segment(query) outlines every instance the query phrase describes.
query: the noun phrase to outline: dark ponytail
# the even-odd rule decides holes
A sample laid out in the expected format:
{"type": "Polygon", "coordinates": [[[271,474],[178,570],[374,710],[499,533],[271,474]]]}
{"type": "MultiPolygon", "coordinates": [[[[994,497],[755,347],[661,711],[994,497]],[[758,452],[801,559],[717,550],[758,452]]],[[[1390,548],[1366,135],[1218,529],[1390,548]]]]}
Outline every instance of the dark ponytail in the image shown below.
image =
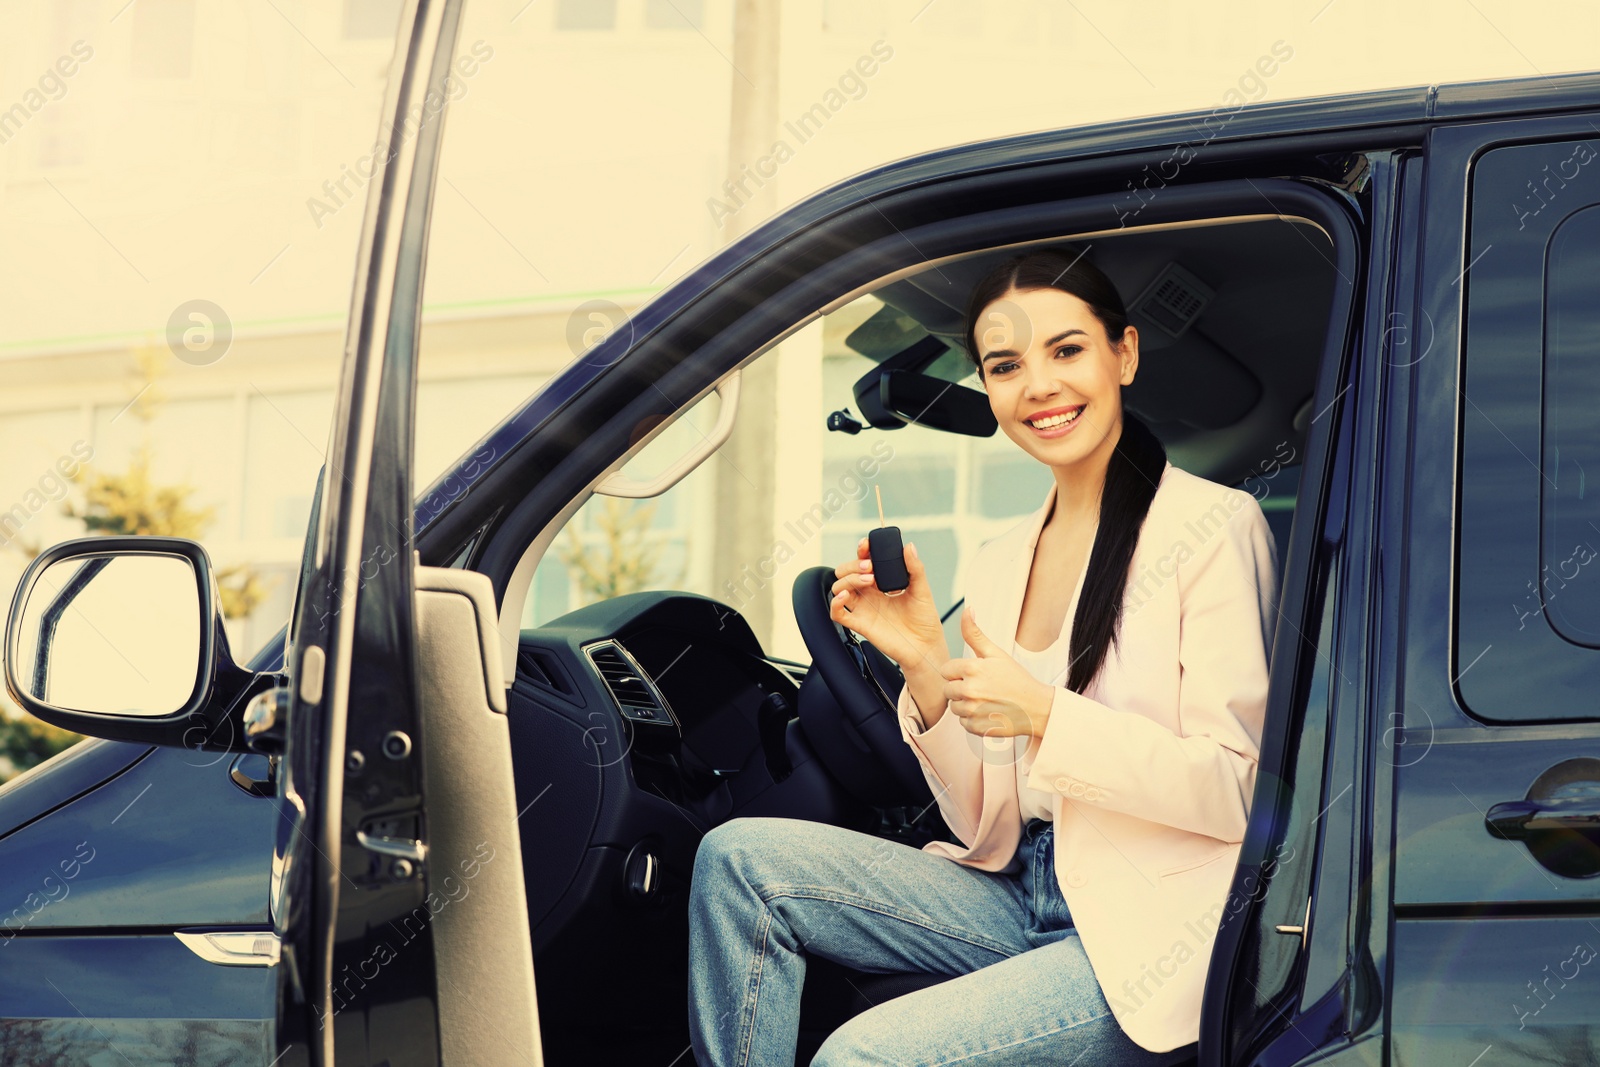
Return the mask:
{"type": "Polygon", "coordinates": [[[1122,431],[1108,466],[1101,498],[1100,523],[1087,567],[1083,588],[1074,617],[1071,639],[1072,666],[1067,679],[1067,688],[1082,694],[1106,659],[1108,644],[1117,647],[1126,585],[1139,534],[1166,465],[1166,451],[1142,420],[1124,410],[1122,431]]]}
{"type": "MultiPolygon", "coordinates": [[[[1086,569],[1083,587],[1072,624],[1067,688],[1082,694],[1104,664],[1109,648],[1119,647],[1120,624],[1128,577],[1139,534],[1167,462],[1165,448],[1146,424],[1123,408],[1121,432],[1106,471],[1099,510],[1100,522],[1086,569]]],[[[983,373],[976,337],[983,309],[1010,290],[1057,289],[1086,302],[1115,345],[1129,325],[1124,302],[1109,278],[1074,249],[1048,249],[1024,253],[997,266],[975,288],[967,306],[965,340],[979,374],[983,373]]]]}

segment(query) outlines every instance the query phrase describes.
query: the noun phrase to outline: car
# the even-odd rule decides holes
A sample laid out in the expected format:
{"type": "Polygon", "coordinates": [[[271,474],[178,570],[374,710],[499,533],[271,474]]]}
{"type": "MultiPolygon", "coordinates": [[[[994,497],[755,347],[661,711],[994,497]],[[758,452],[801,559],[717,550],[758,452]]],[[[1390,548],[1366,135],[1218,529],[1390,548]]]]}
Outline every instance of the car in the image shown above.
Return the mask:
{"type": "MultiPolygon", "coordinates": [[[[742,607],[749,588],[772,579],[778,550],[750,561],[750,587],[635,590],[522,626],[531,586],[560,534],[591,498],[661,499],[716,456],[738,423],[741,383],[816,321],[849,351],[823,397],[845,456],[783,547],[852,544],[870,522],[857,490],[879,476],[940,478],[938,454],[994,433],[961,357],[960,307],[986,266],[1019,248],[1075,240],[1122,287],[1145,340],[1143,372],[1124,396],[1185,470],[1253,493],[1277,537],[1282,583],[1256,797],[1208,971],[1198,1061],[1205,1064],[1599,1062],[1600,607],[1593,561],[1600,517],[1585,471],[1600,468],[1600,323],[1592,286],[1600,271],[1600,75],[1584,74],[1237,106],[969,144],[886,165],[817,193],[753,230],[684,276],[562,370],[418,496],[410,492],[417,324],[442,123],[424,124],[371,181],[336,412],[288,627],[241,666],[228,646],[205,548],[184,538],[86,537],[46,548],[23,576],[6,626],[6,688],[39,719],[94,736],[1,788],[0,1041],[16,1062],[129,1062],[352,1064],[685,1062],[687,895],[696,846],[711,826],[749,814],[820,820],[915,846],[950,837],[893,714],[894,665],[826,620],[827,566],[802,570],[791,596],[810,664],[764,649],[742,607]],[[706,403],[716,420],[674,437],[706,403]]],[[[459,4],[421,0],[401,31],[384,108],[390,126],[440,92],[456,48],[459,4]]],[[[950,976],[870,974],[813,959],[803,1007],[802,1060],[852,1014],[950,976]]],[[[965,491],[992,501],[996,523],[1036,505],[1004,471],[985,468],[965,491]]],[[[925,558],[951,576],[972,546],[955,539],[925,558]]]]}

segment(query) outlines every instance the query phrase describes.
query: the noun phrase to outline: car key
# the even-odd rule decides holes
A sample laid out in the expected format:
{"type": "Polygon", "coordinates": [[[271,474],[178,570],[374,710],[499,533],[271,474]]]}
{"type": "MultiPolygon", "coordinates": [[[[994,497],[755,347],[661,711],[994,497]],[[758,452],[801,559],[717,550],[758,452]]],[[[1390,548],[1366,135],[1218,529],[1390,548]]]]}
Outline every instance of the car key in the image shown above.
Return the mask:
{"type": "Polygon", "coordinates": [[[876,587],[887,596],[900,596],[909,585],[909,575],[905,564],[901,533],[898,527],[885,525],[880,489],[875,485],[881,527],[869,531],[869,552],[873,566],[876,587]]]}

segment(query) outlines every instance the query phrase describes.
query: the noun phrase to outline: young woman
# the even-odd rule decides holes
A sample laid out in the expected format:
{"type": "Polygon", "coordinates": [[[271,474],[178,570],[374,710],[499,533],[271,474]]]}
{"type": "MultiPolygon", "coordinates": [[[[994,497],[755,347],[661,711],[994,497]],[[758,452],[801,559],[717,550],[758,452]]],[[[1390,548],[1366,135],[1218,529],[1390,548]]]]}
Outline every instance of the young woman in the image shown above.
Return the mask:
{"type": "Polygon", "coordinates": [[[865,538],[855,559],[837,567],[831,616],[898,662],[906,678],[897,714],[949,827],[963,844],[932,840],[921,850],[838,827],[794,819],[736,818],[711,830],[697,853],[691,892],[690,1018],[693,1048],[702,1067],[791,1064],[807,955],[817,955],[869,972],[925,971],[959,976],[857,1014],[826,1040],[812,1064],[1169,1064],[1192,1056],[1211,946],[1222,917],[1239,909],[1227,898],[1254,786],[1277,596],[1276,545],[1255,498],[1172,467],[1159,440],[1121,405],[1139,366],[1138,335],[1113,284],[1077,252],[1050,250],[1025,253],[997,267],[971,294],[965,337],[1001,429],[1054,476],[1044,503],[1029,519],[983,545],[967,569],[963,658],[950,657],[920,557],[907,545],[908,589],[893,598],[876,590],[865,538]]]}

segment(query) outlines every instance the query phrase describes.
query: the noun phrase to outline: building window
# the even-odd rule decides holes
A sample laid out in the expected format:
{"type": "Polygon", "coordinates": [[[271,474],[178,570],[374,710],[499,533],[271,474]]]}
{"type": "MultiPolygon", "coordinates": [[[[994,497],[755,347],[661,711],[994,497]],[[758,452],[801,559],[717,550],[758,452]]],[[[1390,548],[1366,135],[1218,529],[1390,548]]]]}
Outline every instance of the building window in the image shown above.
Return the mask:
{"type": "Polygon", "coordinates": [[[613,30],[616,26],[616,0],[558,0],[556,8],[556,29],[561,30],[613,30]]]}
{"type": "Polygon", "coordinates": [[[704,0],[646,0],[645,21],[646,27],[652,29],[678,30],[701,29],[703,25],[704,0]]]}

